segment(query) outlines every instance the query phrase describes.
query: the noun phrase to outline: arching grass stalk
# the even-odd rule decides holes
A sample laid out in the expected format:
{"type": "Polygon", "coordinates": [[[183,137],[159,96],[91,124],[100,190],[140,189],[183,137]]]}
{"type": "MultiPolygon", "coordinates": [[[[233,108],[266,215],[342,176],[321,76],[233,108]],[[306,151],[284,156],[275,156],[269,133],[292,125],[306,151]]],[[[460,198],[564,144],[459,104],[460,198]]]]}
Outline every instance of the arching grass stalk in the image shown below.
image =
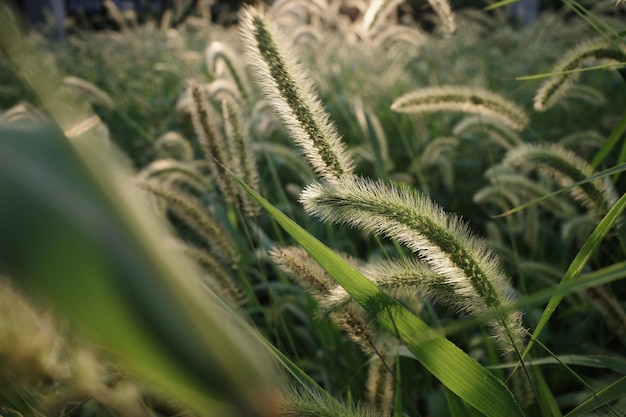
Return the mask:
{"type": "Polygon", "coordinates": [[[523,331],[519,313],[510,311],[513,301],[508,280],[503,274],[500,264],[482,241],[472,236],[467,227],[457,218],[447,214],[426,197],[420,194],[388,184],[367,179],[359,179],[331,184],[313,183],[302,192],[301,201],[307,211],[325,221],[348,224],[395,239],[415,252],[438,274],[445,278],[445,282],[454,289],[452,297],[462,300],[461,311],[472,316],[483,317],[493,332],[500,346],[506,351],[521,349],[523,331]]]}
{"type": "Polygon", "coordinates": [[[262,11],[252,8],[245,8],[242,15],[241,36],[254,73],[264,94],[286,127],[295,142],[301,149],[305,157],[316,173],[329,182],[352,176],[353,165],[335,128],[328,117],[315,93],[313,83],[307,76],[304,69],[293,58],[295,54],[289,50],[287,43],[262,11]]]}

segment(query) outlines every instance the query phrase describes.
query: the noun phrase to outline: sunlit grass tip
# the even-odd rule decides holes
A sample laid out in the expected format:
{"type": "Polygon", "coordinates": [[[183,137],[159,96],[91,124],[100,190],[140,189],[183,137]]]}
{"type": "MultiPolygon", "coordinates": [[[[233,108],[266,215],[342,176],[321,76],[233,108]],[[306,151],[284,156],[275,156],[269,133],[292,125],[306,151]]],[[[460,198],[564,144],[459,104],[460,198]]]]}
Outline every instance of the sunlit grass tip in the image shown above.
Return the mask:
{"type": "Polygon", "coordinates": [[[404,0],[373,0],[370,4],[366,11],[362,21],[362,28],[364,33],[372,34],[392,12],[394,12],[397,6],[404,2],[404,0]]]}
{"type": "Polygon", "coordinates": [[[603,38],[597,39],[589,40],[572,49],[568,52],[555,64],[550,72],[556,74],[543,82],[536,94],[534,100],[534,108],[538,111],[544,111],[550,108],[562,98],[563,98],[573,83],[578,74],[569,72],[580,67],[590,60],[597,61],[607,64],[619,63],[626,64],[626,48],[621,43],[617,42],[612,43],[603,38]]]}
{"type": "Polygon", "coordinates": [[[331,181],[352,176],[353,162],[349,157],[335,127],[331,122],[315,92],[314,86],[303,67],[294,59],[296,55],[290,48],[288,43],[263,11],[248,6],[242,11],[241,35],[248,58],[259,86],[275,111],[315,172],[325,179],[331,181]]]}
{"type": "Polygon", "coordinates": [[[446,34],[451,35],[456,31],[457,27],[455,16],[451,8],[450,4],[448,0],[428,0],[431,6],[440,19],[442,26],[446,34]]]}
{"type": "Polygon", "coordinates": [[[505,124],[515,130],[522,130],[528,123],[528,117],[523,109],[498,94],[487,91],[483,89],[458,86],[446,86],[444,87],[429,87],[417,90],[398,97],[391,106],[393,111],[408,113],[417,113],[443,111],[458,111],[490,117],[505,124]]]}

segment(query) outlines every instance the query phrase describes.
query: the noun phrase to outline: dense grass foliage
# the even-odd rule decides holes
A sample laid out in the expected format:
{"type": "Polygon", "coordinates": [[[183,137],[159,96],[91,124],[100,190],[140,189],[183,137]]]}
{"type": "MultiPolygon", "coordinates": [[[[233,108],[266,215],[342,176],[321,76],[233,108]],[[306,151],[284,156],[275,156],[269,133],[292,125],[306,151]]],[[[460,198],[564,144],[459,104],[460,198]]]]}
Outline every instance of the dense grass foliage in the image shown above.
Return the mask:
{"type": "Polygon", "coordinates": [[[411,2],[374,0],[370,2],[281,0],[270,7],[246,7],[229,28],[211,22],[201,8],[180,22],[167,12],[159,22],[138,23],[133,14],[110,9],[119,31],[75,31],[63,41],[51,41],[36,32],[18,36],[7,10],[0,15],[0,138],[7,143],[0,175],[6,205],[0,250],[0,415],[101,416],[249,415],[270,416],[622,416],[626,408],[626,311],[626,227],[624,222],[626,99],[623,6],[610,1],[582,3],[567,0],[559,13],[545,12],[529,27],[510,20],[506,8],[451,10],[447,1],[411,2]],[[70,215],[75,208],[51,215],[62,183],[105,207],[110,234],[125,242],[114,250],[80,228],[82,217],[70,215]],[[68,229],[72,246],[96,260],[74,263],[63,245],[46,257],[43,242],[53,242],[68,229]],[[39,167],[46,182],[13,180],[29,171],[9,162],[24,160],[39,167]],[[18,129],[54,121],[64,132],[36,130],[34,136],[50,134],[50,145],[18,129]],[[12,253],[28,256],[30,246],[37,270],[11,259],[12,253]],[[132,198],[141,199],[145,225],[132,198]],[[34,216],[19,223],[11,213],[34,216]],[[85,272],[93,281],[71,282],[85,272]],[[106,288],[103,294],[80,295],[96,288],[106,288]],[[119,253],[137,254],[129,264],[119,253]],[[143,229],[157,223],[160,235],[143,229]]]}

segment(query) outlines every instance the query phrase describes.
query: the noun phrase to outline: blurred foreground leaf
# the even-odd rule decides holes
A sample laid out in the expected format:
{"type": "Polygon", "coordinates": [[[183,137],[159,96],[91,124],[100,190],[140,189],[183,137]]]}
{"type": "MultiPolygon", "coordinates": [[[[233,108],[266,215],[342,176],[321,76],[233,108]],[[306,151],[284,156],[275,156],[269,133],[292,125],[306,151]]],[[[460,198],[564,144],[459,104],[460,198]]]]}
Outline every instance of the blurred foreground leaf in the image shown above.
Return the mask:
{"type": "Polygon", "coordinates": [[[109,148],[81,142],[70,144],[58,129],[52,126],[0,126],[0,269],[13,280],[41,296],[49,298],[96,340],[126,360],[131,367],[204,416],[267,416],[272,398],[266,391],[273,386],[273,370],[265,349],[241,323],[242,319],[196,279],[196,266],[165,247],[169,232],[152,214],[134,186],[132,176],[125,170],[109,148]]]}

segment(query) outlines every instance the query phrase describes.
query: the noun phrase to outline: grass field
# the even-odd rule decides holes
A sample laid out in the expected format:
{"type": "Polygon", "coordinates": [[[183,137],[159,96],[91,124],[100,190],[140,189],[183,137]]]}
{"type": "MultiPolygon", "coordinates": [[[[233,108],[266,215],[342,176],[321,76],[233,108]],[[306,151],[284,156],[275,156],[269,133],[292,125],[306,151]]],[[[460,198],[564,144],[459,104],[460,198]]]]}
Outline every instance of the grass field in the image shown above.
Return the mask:
{"type": "Polygon", "coordinates": [[[564,0],[560,12],[544,12],[528,27],[509,20],[506,5],[452,10],[446,1],[430,1],[420,6],[395,0],[366,2],[282,0],[269,7],[243,7],[234,26],[214,24],[200,8],[183,19],[175,9],[158,21],[139,22],[132,12],[108,9],[117,29],[94,32],[74,29],[64,41],[50,41],[43,33],[24,33],[7,7],[0,8],[0,404],[0,417],[17,416],[504,416],[622,416],[626,414],[626,298],[625,161],[626,100],[623,4],[564,0]]]}

